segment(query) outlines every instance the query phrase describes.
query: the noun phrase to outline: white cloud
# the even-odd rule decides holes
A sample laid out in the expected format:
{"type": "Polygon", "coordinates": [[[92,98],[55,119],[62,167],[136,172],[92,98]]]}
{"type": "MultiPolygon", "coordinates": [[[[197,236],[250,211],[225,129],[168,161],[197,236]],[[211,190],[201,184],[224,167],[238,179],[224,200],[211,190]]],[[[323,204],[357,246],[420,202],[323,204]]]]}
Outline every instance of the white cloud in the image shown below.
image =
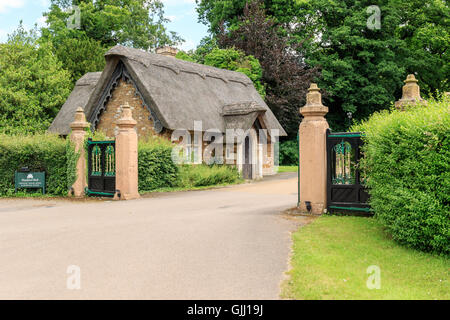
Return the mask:
{"type": "Polygon", "coordinates": [[[196,44],[193,40],[189,39],[187,39],[184,43],[176,47],[179,49],[183,51],[188,51],[192,49],[195,49],[197,45],[196,44]]]}
{"type": "Polygon", "coordinates": [[[5,42],[7,39],[8,32],[2,29],[0,29],[0,43],[3,42],[5,42]]]}
{"type": "Polygon", "coordinates": [[[41,16],[41,17],[37,19],[36,23],[38,27],[39,28],[48,26],[47,25],[47,17],[41,16]]]}
{"type": "Polygon", "coordinates": [[[12,9],[21,8],[25,5],[25,1],[23,0],[0,0],[0,13],[4,13],[8,11],[8,9],[12,9]]]}
{"type": "Polygon", "coordinates": [[[170,15],[165,17],[171,21],[169,22],[172,22],[176,20],[177,20],[177,16],[173,15],[170,15]]]}

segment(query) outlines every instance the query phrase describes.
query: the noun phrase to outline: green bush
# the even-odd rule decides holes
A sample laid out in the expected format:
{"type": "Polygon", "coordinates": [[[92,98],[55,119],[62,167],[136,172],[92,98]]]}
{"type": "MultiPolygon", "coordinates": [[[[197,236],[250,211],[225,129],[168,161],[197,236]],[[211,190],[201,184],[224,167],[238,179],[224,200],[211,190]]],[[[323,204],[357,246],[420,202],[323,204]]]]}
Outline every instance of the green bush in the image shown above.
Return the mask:
{"type": "MultiPolygon", "coordinates": [[[[46,175],[46,192],[48,195],[61,196],[67,195],[68,190],[72,185],[76,178],[76,163],[80,154],[74,151],[74,148],[70,140],[64,140],[55,135],[43,134],[29,136],[16,136],[0,135],[0,196],[14,196],[14,172],[22,167],[27,167],[33,171],[45,171],[46,175]]],[[[37,189],[30,189],[35,193],[37,189]]]]}
{"type": "Polygon", "coordinates": [[[295,140],[289,140],[287,141],[281,142],[279,146],[279,161],[280,165],[288,166],[297,165],[299,160],[298,155],[298,142],[295,140]]]}
{"type": "Polygon", "coordinates": [[[205,165],[184,165],[180,167],[180,174],[179,187],[187,188],[194,187],[200,187],[234,183],[238,181],[239,177],[237,169],[233,167],[221,165],[215,165],[211,166],[205,165]]]}
{"type": "Polygon", "coordinates": [[[409,107],[404,113],[396,110],[376,113],[367,121],[353,127],[351,131],[363,131],[365,143],[363,149],[364,157],[360,164],[364,173],[371,197],[370,203],[376,215],[396,240],[406,245],[425,251],[432,251],[445,254],[450,254],[450,118],[449,99],[443,97],[441,101],[429,101],[428,106],[409,107]]]}
{"type": "Polygon", "coordinates": [[[139,143],[138,154],[138,179],[139,191],[151,191],[157,189],[177,186],[178,178],[178,167],[173,162],[171,157],[172,147],[169,142],[165,143],[161,141],[146,141],[139,143]]]}

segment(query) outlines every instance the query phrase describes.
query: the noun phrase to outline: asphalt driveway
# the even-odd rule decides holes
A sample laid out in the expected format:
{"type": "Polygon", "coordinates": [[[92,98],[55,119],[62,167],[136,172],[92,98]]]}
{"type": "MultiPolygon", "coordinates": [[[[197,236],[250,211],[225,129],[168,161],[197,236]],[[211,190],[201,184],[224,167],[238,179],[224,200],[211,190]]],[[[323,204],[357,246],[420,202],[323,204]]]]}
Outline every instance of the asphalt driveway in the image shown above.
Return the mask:
{"type": "Polygon", "coordinates": [[[286,173],[261,182],[205,191],[171,193],[126,202],[98,201],[77,202],[53,200],[0,200],[0,299],[248,299],[277,299],[279,295],[279,286],[288,267],[288,258],[290,250],[290,234],[299,222],[281,214],[282,210],[295,206],[297,182],[295,173],[286,173]],[[79,269],[79,279],[80,289],[68,289],[67,281],[75,274],[69,265],[79,269]]]}

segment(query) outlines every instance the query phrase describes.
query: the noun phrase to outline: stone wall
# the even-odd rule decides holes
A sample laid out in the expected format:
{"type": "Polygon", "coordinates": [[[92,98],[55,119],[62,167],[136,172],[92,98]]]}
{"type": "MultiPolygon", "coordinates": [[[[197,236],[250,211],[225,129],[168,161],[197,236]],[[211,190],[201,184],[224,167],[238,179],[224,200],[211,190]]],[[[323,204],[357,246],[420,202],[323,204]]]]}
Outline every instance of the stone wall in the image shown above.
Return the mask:
{"type": "Polygon", "coordinates": [[[136,129],[138,134],[138,138],[144,138],[150,135],[156,135],[156,134],[153,128],[153,122],[151,119],[151,115],[147,108],[144,105],[140,97],[136,94],[136,90],[133,85],[122,80],[121,79],[118,85],[113,92],[111,99],[107,102],[106,110],[101,114],[99,122],[96,129],[104,133],[109,138],[114,138],[118,129],[115,123],[121,117],[122,111],[122,106],[126,101],[130,105],[133,119],[137,121],[136,129]]]}

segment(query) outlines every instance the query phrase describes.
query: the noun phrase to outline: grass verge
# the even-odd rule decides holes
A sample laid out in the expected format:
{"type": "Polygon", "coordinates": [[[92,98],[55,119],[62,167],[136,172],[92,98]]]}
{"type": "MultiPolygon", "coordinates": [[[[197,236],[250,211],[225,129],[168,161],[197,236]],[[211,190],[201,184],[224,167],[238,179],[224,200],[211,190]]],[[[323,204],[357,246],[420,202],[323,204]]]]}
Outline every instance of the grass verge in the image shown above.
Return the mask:
{"type": "Polygon", "coordinates": [[[282,297],[292,299],[450,299],[449,277],[450,273],[450,257],[439,256],[421,252],[398,245],[384,232],[383,228],[375,218],[353,217],[322,216],[310,224],[298,230],[293,236],[293,253],[291,261],[292,269],[288,272],[289,278],[283,285],[282,297]],[[380,267],[381,289],[368,289],[366,284],[369,277],[367,268],[373,265],[380,267]]]}
{"type": "Polygon", "coordinates": [[[287,172],[297,172],[298,170],[298,166],[279,166],[278,169],[278,173],[287,172]]]}

